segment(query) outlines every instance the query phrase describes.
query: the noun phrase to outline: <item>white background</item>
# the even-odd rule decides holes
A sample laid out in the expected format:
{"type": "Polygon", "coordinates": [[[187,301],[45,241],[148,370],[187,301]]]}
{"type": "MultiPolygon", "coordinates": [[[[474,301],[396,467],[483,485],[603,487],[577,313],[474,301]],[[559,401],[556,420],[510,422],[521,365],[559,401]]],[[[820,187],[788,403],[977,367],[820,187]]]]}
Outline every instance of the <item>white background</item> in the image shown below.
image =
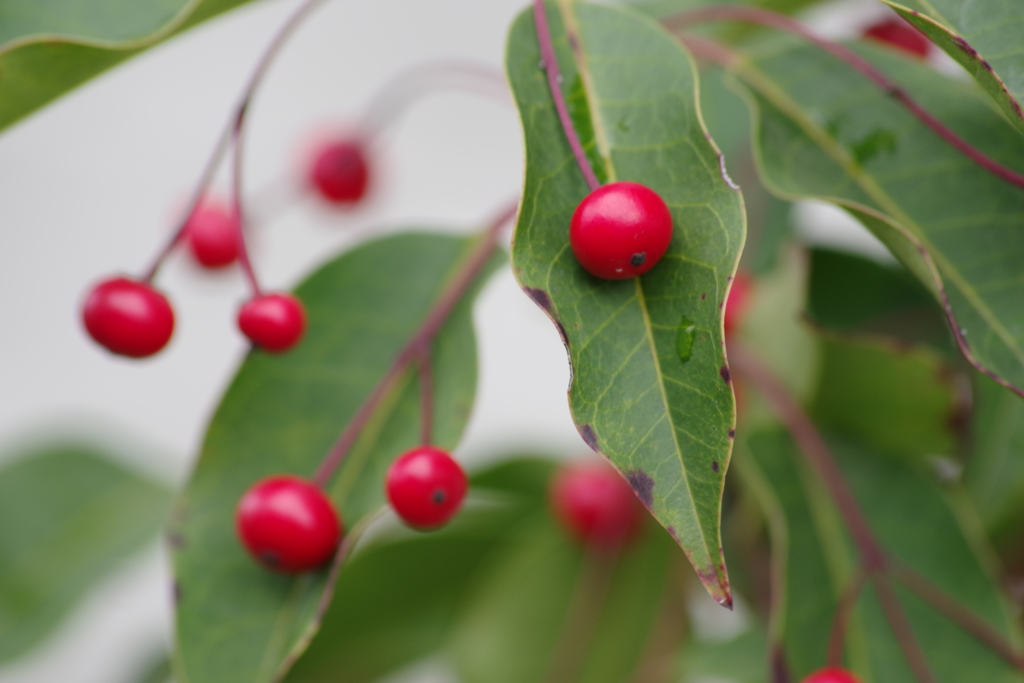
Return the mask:
{"type": "MultiPolygon", "coordinates": [[[[157,358],[140,362],[114,358],[85,337],[78,319],[83,294],[92,281],[115,272],[141,273],[167,234],[260,51],[296,4],[293,0],[267,0],[219,18],[110,72],[0,135],[0,458],[9,457],[41,437],[83,432],[110,444],[133,464],[175,482],[183,480],[200,443],[207,419],[247,348],[234,328],[234,314],[246,292],[237,270],[211,277],[175,256],[157,282],[172,298],[179,321],[174,340],[157,358]]],[[[299,30],[259,91],[249,128],[247,175],[255,203],[270,201],[267,188],[293,189],[301,179],[304,148],[318,131],[349,125],[380,84],[406,67],[435,58],[469,59],[500,70],[506,31],[524,0],[380,0],[327,3],[299,30]]],[[[257,271],[268,288],[289,288],[314,266],[345,246],[406,225],[430,225],[456,231],[472,230],[518,193],[523,171],[521,133],[512,105],[454,92],[424,99],[389,130],[377,164],[382,176],[370,205],[352,214],[328,210],[307,197],[258,230],[254,251],[257,271]]],[[[552,325],[518,289],[506,270],[490,283],[476,307],[481,357],[479,400],[459,456],[467,460],[525,445],[568,456],[585,448],[571,423],[565,394],[568,372],[564,351],[552,325]]],[[[0,672],[2,683],[116,683],[131,674],[168,635],[170,621],[165,560],[156,548],[96,591],[47,646],[0,672]]],[[[866,2],[843,2],[813,20],[833,33],[851,33],[878,9],[866,2]]],[[[825,238],[867,242],[832,213],[809,204],[797,216],[805,226],[826,227],[825,238]]]]}

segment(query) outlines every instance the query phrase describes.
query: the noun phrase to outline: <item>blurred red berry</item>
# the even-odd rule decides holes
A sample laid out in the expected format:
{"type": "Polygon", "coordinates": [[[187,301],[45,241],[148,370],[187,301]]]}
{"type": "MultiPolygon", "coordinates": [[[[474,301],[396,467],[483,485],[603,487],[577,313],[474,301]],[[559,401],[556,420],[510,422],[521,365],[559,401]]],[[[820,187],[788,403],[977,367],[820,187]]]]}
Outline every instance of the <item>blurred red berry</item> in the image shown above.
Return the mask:
{"type": "Polygon", "coordinates": [[[124,277],[115,277],[100,283],[90,291],[83,308],[83,323],[94,340],[115,354],[138,358],[153,355],[162,349],[171,338],[174,326],[174,315],[170,304],[165,296],[147,283],[137,281],[124,277]]]}
{"type": "Polygon", "coordinates": [[[724,315],[724,329],[727,337],[740,327],[749,303],[749,298],[753,283],[751,277],[739,270],[734,278],[727,298],[724,315]]]}
{"type": "Polygon", "coordinates": [[[237,260],[239,253],[240,226],[236,213],[213,201],[203,201],[188,219],[185,234],[190,252],[198,263],[207,268],[220,268],[231,264],[237,260]]]}
{"type": "Polygon", "coordinates": [[[265,294],[253,298],[241,308],[238,317],[238,326],[248,339],[268,352],[277,353],[290,349],[302,339],[306,325],[306,314],[302,304],[296,297],[286,294],[265,294]]]}
{"type": "Polygon", "coordinates": [[[860,683],[859,679],[852,673],[840,667],[827,667],[812,673],[803,679],[802,683],[860,683]]]}
{"type": "Polygon", "coordinates": [[[874,24],[863,32],[864,37],[874,39],[885,43],[921,58],[926,58],[930,51],[931,43],[927,37],[910,24],[901,18],[896,17],[874,24]]]}
{"type": "Polygon", "coordinates": [[[361,143],[351,140],[341,140],[324,145],[316,154],[310,173],[310,182],[322,197],[329,202],[339,205],[348,205],[357,203],[365,196],[369,181],[369,169],[364,148],[361,143]]]}
{"type": "Polygon", "coordinates": [[[404,453],[391,464],[386,476],[386,494],[391,505],[400,518],[412,527],[425,530],[438,527],[448,522],[460,508],[468,487],[468,480],[462,468],[446,451],[431,446],[420,446],[404,453]]]}
{"type": "Polygon", "coordinates": [[[584,461],[566,465],[560,468],[553,478],[549,490],[549,500],[555,516],[569,534],[590,547],[604,551],[615,551],[628,544],[636,535],[642,526],[646,513],[629,484],[610,466],[602,461],[584,461]]]}

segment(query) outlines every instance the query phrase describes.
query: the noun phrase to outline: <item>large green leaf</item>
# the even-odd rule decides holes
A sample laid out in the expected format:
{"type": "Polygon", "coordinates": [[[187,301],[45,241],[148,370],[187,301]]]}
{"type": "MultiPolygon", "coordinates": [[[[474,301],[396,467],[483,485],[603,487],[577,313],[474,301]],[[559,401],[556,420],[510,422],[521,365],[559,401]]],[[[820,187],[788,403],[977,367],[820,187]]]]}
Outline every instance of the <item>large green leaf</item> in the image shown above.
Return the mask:
{"type": "Polygon", "coordinates": [[[682,606],[678,579],[672,576],[673,555],[679,555],[670,538],[660,529],[649,525],[641,538],[618,558],[588,555],[549,519],[545,513],[521,530],[518,540],[497,556],[476,584],[455,632],[452,652],[459,680],[465,683],[535,683],[542,680],[563,683],[617,683],[633,679],[648,657],[666,656],[657,649],[666,645],[670,652],[683,643],[665,639],[659,628],[681,637],[680,625],[659,617],[664,610],[680,612],[682,606]]]}
{"type": "MultiPolygon", "coordinates": [[[[820,198],[844,207],[874,232],[937,297],[943,286],[974,361],[1018,387],[1024,387],[1024,310],[1018,305],[1024,295],[1024,283],[1019,266],[1024,256],[1024,192],[982,169],[946,143],[874,84],[833,56],[785,37],[755,47],[734,65],[758,114],[755,150],[767,187],[787,198],[820,198]]],[[[1020,165],[1024,155],[1024,141],[973,85],[947,79],[921,64],[881,48],[862,46],[857,50],[909,91],[913,97],[982,151],[1006,165],[1020,165]]]]}
{"type": "Polygon", "coordinates": [[[1014,555],[1020,554],[1019,534],[1024,528],[1024,414],[1024,400],[982,375],[976,375],[974,379],[972,436],[973,448],[964,472],[965,485],[986,527],[997,543],[1004,542],[1011,547],[1014,555]]]}
{"type": "Polygon", "coordinates": [[[0,469],[0,663],[26,653],[58,625],[94,584],[147,544],[156,540],[157,530],[163,524],[171,497],[168,488],[119,466],[90,448],[67,446],[41,450],[0,469]]]}
{"type": "MultiPolygon", "coordinates": [[[[770,521],[773,548],[774,594],[771,646],[793,681],[824,665],[837,603],[856,571],[857,554],[823,485],[807,465],[786,432],[764,430],[739,443],[738,471],[761,499],[770,521]]],[[[1012,626],[996,584],[984,561],[981,541],[971,535],[972,524],[961,519],[961,505],[950,502],[944,491],[902,461],[834,437],[829,442],[838,462],[878,540],[892,557],[917,571],[1009,639],[1012,626]]],[[[913,594],[899,588],[898,597],[934,674],[941,683],[979,680],[1007,682],[1023,680],[1014,667],[913,594]]],[[[847,663],[868,683],[916,683],[890,629],[872,586],[867,585],[850,618],[845,646],[847,663]]]]}
{"type": "Polygon", "coordinates": [[[512,253],[514,272],[523,288],[549,315],[562,333],[573,369],[569,403],[579,431],[590,447],[608,457],[631,482],[641,499],[683,546],[709,592],[723,604],[729,601],[728,581],[721,549],[719,522],[722,489],[733,442],[734,404],[723,344],[722,309],[744,239],[743,199],[725,175],[717,152],[707,136],[697,107],[697,76],[691,60],[672,37],[650,20],[622,9],[567,3],[560,9],[548,7],[549,20],[577,127],[601,177],[639,182],[656,190],[666,201],[674,217],[675,235],[666,257],[645,276],[626,281],[600,281],[579,268],[568,245],[568,227],[573,210],[588,192],[559,124],[540,60],[532,13],[522,13],[511,30],[506,64],[525,130],[527,161],[525,188],[512,253]],[[570,26],[580,54],[575,59],[565,27],[570,26]],[[681,335],[687,338],[685,362],[679,353],[681,335]]]}
{"type": "Polygon", "coordinates": [[[447,528],[427,534],[406,533],[377,539],[361,550],[343,567],[336,588],[336,596],[326,614],[318,636],[287,677],[288,683],[369,683],[408,664],[442,650],[449,642],[459,609],[477,574],[492,554],[504,545],[510,530],[546,507],[547,484],[555,466],[551,460],[517,457],[477,472],[471,478],[471,493],[476,498],[485,496],[500,504],[478,505],[471,502],[447,528]]]}
{"type": "Polygon", "coordinates": [[[89,79],[167,38],[248,1],[244,0],[0,0],[0,130],[8,126],[89,79]]]}
{"type": "MultiPolygon", "coordinates": [[[[242,493],[261,477],[286,471],[310,477],[326,453],[478,242],[474,240],[420,233],[396,236],[369,243],[326,264],[296,290],[309,313],[309,327],[301,345],[286,355],[274,356],[255,350],[245,361],[212,420],[196,470],[176,506],[172,533],[177,589],[177,640],[175,673],[180,683],[260,683],[279,677],[286,655],[300,653],[317,627],[316,607],[325,590],[326,570],[295,576],[278,575],[262,569],[243,551],[234,533],[234,509],[242,493]]],[[[393,457],[419,442],[420,404],[415,372],[411,369],[382,403],[339,470],[329,492],[341,512],[347,530],[383,503],[383,476],[393,457]]],[[[471,410],[476,382],[475,344],[471,321],[472,292],[459,303],[433,345],[432,360],[435,380],[434,442],[449,449],[456,444],[471,410]]],[[[501,261],[495,256],[491,270],[501,261]]]]}
{"type": "Polygon", "coordinates": [[[816,420],[831,430],[852,436],[877,449],[914,457],[952,455],[955,447],[955,421],[958,405],[952,370],[931,349],[900,346],[882,340],[826,338],[822,342],[822,361],[817,392],[813,405],[813,414],[816,420]]]}
{"type": "Polygon", "coordinates": [[[1024,4],[1016,0],[987,0],[983,2],[968,0],[903,0],[900,4],[889,0],[882,0],[915,26],[965,68],[992,97],[1014,125],[1024,132],[1024,26],[1024,4]]]}

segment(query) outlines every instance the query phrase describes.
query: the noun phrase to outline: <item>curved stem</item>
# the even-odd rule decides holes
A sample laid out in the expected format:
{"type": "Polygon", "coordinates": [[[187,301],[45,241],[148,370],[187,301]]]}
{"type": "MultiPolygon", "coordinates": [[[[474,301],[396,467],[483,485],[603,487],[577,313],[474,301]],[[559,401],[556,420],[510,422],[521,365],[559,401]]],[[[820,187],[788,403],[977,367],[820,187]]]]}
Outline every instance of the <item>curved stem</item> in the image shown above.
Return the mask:
{"type": "Polygon", "coordinates": [[[431,350],[430,345],[426,346],[418,363],[421,406],[421,445],[429,446],[433,439],[433,413],[434,395],[431,350]]]}
{"type": "Polygon", "coordinates": [[[350,421],[321,463],[313,478],[314,483],[320,487],[325,488],[381,402],[391,391],[414,362],[419,359],[432,342],[458,303],[466,293],[495,251],[499,233],[503,226],[513,218],[518,207],[517,202],[498,216],[485,232],[478,246],[470,255],[447,289],[442,294],[410,341],[401,349],[392,364],[350,421]]]}
{"type": "Polygon", "coordinates": [[[166,244],[158,253],[152,264],[143,276],[143,281],[150,282],[154,279],[159,269],[168,256],[184,235],[190,218],[199,205],[213,180],[216,171],[233,138],[237,137],[235,131],[243,125],[245,116],[256,90],[283,46],[306,17],[318,6],[327,0],[305,0],[289,18],[274,37],[261,57],[225,127],[220,135],[213,151],[202,172],[178,227],[166,244]]]}
{"type": "Polygon", "coordinates": [[[534,14],[536,29],[542,60],[542,67],[546,72],[548,83],[560,122],[572,152],[590,190],[596,190],[601,184],[597,178],[580,142],[578,135],[572,123],[560,85],[562,80],[546,16],[544,0],[534,0],[534,14]]]}
{"type": "Polygon", "coordinates": [[[866,573],[859,567],[850,583],[844,592],[838,604],[834,618],[828,646],[827,663],[828,667],[842,667],[844,647],[846,634],[853,609],[862,591],[867,578],[866,573]]]}
{"type": "MultiPolygon", "coordinates": [[[[671,29],[678,29],[710,21],[741,21],[770,27],[796,35],[838,58],[866,77],[908,109],[912,114],[949,144],[958,150],[978,165],[1011,184],[1024,189],[1024,176],[998,163],[973,146],[923,108],[900,87],[869,62],[845,45],[819,37],[798,22],[786,16],[770,11],[753,7],[731,6],[717,6],[682,12],[663,21],[671,29]]],[[[720,50],[706,55],[714,59],[722,54],[720,50]]],[[[712,41],[701,39],[704,45],[712,41]]]]}
{"type": "Polygon", "coordinates": [[[242,190],[243,184],[242,176],[243,172],[243,117],[241,112],[235,124],[233,139],[233,161],[232,168],[233,190],[233,203],[236,219],[238,250],[239,261],[250,287],[254,297],[260,296],[261,290],[252,266],[245,237],[246,227],[246,217],[242,190]]]}

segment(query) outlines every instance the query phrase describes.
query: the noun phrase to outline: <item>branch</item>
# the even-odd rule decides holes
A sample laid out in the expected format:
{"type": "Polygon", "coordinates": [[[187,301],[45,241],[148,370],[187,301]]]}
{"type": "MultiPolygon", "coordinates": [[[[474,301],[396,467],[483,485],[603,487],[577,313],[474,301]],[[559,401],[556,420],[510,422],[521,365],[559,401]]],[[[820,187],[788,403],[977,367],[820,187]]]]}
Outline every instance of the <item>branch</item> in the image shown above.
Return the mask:
{"type": "Polygon", "coordinates": [[[245,238],[246,226],[246,219],[242,192],[243,182],[242,178],[243,172],[243,117],[240,112],[234,128],[233,139],[233,161],[232,168],[233,190],[233,206],[235,211],[239,261],[254,297],[261,295],[261,290],[252,266],[245,238]]]}
{"type": "Polygon", "coordinates": [[[217,141],[216,145],[201,174],[200,179],[191,197],[178,228],[157,255],[154,261],[143,277],[144,282],[151,282],[164,261],[184,235],[190,218],[199,205],[212,182],[218,166],[236,133],[236,128],[240,130],[244,123],[245,116],[256,90],[283,46],[306,17],[326,0],[305,0],[286,22],[272,39],[257,65],[226,125],[217,141]]]}
{"type": "Polygon", "coordinates": [[[425,446],[430,445],[433,439],[433,410],[434,398],[432,364],[430,344],[426,346],[418,363],[421,406],[421,444],[425,446]]]}
{"type": "Polygon", "coordinates": [[[601,186],[583,149],[570,117],[560,85],[562,80],[549,28],[544,4],[544,0],[534,0],[534,15],[537,35],[542,59],[541,66],[545,69],[549,86],[560,122],[576,161],[591,192],[601,186]]]}
{"type": "Polygon", "coordinates": [[[853,578],[841,597],[835,613],[828,646],[827,665],[831,667],[841,667],[843,663],[844,642],[848,625],[854,607],[862,591],[867,578],[866,574],[862,569],[858,569],[853,578]]]}
{"type": "Polygon", "coordinates": [[[902,651],[916,679],[922,683],[937,683],[937,679],[932,674],[926,659],[918,643],[897,595],[886,577],[874,574],[872,581],[887,620],[902,651]]]}
{"type": "Polygon", "coordinates": [[[451,313],[493,254],[497,245],[497,237],[502,227],[514,217],[518,204],[502,212],[488,228],[476,249],[468,258],[462,268],[431,310],[421,326],[407,344],[401,349],[388,370],[358,410],[325,457],[312,479],[317,486],[325,488],[381,402],[395,386],[413,362],[417,361],[432,342],[451,313]]]}
{"type": "MultiPolygon", "coordinates": [[[[786,16],[760,8],[735,6],[718,6],[686,11],[668,18],[663,22],[671,29],[676,30],[697,24],[712,21],[739,21],[758,24],[796,35],[838,58],[869,79],[887,94],[892,96],[935,133],[978,165],[1011,184],[1024,189],[1024,176],[998,163],[973,146],[928,112],[895,83],[869,62],[848,47],[836,42],[820,38],[800,23],[786,16]]],[[[705,56],[716,60],[726,48],[719,46],[720,50],[705,56]]],[[[705,44],[712,41],[705,38],[700,41],[705,44]]]]}

